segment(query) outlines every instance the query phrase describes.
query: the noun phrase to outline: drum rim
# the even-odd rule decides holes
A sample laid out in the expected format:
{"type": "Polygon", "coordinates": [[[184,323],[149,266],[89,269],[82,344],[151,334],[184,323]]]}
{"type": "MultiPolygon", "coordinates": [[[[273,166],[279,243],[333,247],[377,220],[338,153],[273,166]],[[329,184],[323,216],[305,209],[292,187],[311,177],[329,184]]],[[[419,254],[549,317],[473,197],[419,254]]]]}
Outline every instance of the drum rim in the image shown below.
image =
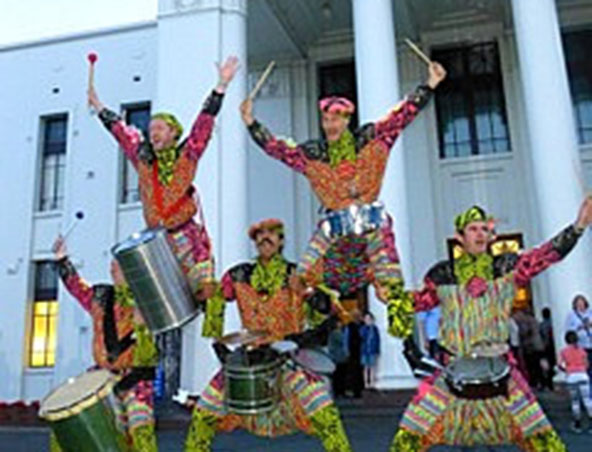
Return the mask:
{"type": "Polygon", "coordinates": [[[241,376],[245,375],[251,375],[256,372],[280,370],[286,360],[280,356],[277,356],[272,361],[265,363],[257,364],[250,366],[242,364],[240,366],[234,365],[229,365],[229,363],[225,363],[223,366],[223,372],[225,376],[230,372],[241,372],[241,376]],[[243,372],[244,369],[252,370],[252,372],[243,372]]]}
{"type": "Polygon", "coordinates": [[[194,312],[190,314],[185,318],[178,321],[171,325],[156,329],[150,329],[153,335],[161,334],[175,329],[180,328],[191,321],[203,311],[198,305],[194,312]]]}
{"type": "MultiPolygon", "coordinates": [[[[163,231],[166,233],[166,229],[161,225],[155,227],[149,228],[145,228],[138,232],[133,233],[120,242],[112,246],[110,250],[113,256],[116,256],[122,252],[128,251],[131,248],[122,249],[122,245],[127,242],[130,241],[135,234],[138,234],[140,237],[146,233],[150,232],[155,237],[163,231]]],[[[143,245],[148,242],[144,242],[143,243],[139,243],[136,245],[143,245]]]]}
{"type": "MultiPolygon", "coordinates": [[[[63,387],[63,384],[52,390],[41,402],[38,416],[48,421],[53,422],[68,418],[79,414],[86,409],[92,406],[112,393],[115,382],[112,373],[109,378],[94,392],[76,402],[58,409],[48,410],[43,408],[43,403],[63,387]]],[[[75,377],[75,380],[86,374],[86,372],[75,377]]]]}
{"type": "Polygon", "coordinates": [[[296,351],[291,358],[294,362],[294,363],[310,372],[311,372],[323,375],[329,375],[333,373],[336,368],[336,364],[330,356],[329,354],[322,350],[312,347],[307,348],[301,348],[296,351]],[[333,365],[333,369],[330,371],[320,371],[312,368],[298,361],[297,356],[301,352],[308,352],[306,353],[312,352],[322,356],[328,359],[333,365]]]}

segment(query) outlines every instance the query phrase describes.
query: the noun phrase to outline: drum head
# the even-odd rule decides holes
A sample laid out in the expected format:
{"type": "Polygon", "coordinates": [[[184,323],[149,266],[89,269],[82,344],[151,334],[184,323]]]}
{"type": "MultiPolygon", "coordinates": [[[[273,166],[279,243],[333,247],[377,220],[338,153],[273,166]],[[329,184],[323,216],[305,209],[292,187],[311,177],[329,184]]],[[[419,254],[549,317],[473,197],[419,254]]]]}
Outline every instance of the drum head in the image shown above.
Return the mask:
{"type": "Polygon", "coordinates": [[[70,407],[85,399],[103,391],[110,392],[114,381],[113,375],[105,369],[90,371],[69,379],[63,384],[54,390],[41,402],[39,415],[42,416],[60,411],[70,407]]]}
{"type": "Polygon", "coordinates": [[[273,343],[270,347],[274,350],[281,354],[284,354],[293,352],[297,350],[298,349],[298,345],[294,342],[289,340],[281,340],[283,341],[278,341],[273,343]]]}
{"type": "Polygon", "coordinates": [[[292,358],[298,364],[307,369],[319,374],[328,375],[332,374],[335,370],[335,364],[329,356],[321,350],[315,349],[299,349],[292,358]]]}
{"type": "Polygon", "coordinates": [[[241,346],[249,345],[255,343],[269,334],[265,331],[241,330],[241,331],[230,333],[224,336],[217,341],[220,343],[226,345],[243,345],[241,346]]]}
{"type": "Polygon", "coordinates": [[[112,247],[111,250],[112,254],[115,256],[122,252],[125,252],[126,250],[133,249],[143,244],[147,243],[151,241],[156,237],[159,232],[164,231],[162,227],[146,229],[145,230],[131,234],[128,238],[112,247]]]}

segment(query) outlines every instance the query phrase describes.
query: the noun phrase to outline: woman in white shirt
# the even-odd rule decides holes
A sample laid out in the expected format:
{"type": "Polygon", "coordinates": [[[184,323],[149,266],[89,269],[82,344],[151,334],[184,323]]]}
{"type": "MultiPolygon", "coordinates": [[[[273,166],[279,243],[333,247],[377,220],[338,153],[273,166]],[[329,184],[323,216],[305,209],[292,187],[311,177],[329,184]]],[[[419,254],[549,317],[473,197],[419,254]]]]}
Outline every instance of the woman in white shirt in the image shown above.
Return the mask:
{"type": "Polygon", "coordinates": [[[592,362],[592,311],[586,298],[583,295],[579,294],[574,297],[572,304],[572,309],[568,315],[566,320],[565,331],[576,331],[578,338],[578,345],[585,349],[588,356],[588,374],[592,379],[592,365],[589,364],[592,362]]]}

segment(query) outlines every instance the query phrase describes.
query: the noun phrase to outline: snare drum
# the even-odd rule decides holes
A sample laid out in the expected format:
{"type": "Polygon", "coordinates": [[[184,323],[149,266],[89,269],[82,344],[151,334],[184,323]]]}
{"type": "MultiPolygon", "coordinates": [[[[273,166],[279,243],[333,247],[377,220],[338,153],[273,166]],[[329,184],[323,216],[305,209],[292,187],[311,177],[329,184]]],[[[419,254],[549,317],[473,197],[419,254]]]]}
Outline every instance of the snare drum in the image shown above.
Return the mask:
{"type": "Polygon", "coordinates": [[[225,383],[225,405],[229,412],[239,414],[260,414],[272,411],[277,407],[281,394],[280,382],[281,376],[281,369],[285,360],[274,350],[266,347],[249,351],[243,348],[236,350],[227,357],[223,367],[223,371],[225,383]]]}
{"type": "Polygon", "coordinates": [[[507,383],[510,373],[510,368],[509,364],[504,356],[499,356],[495,357],[479,357],[475,358],[465,357],[457,358],[447,366],[444,371],[445,379],[453,393],[461,397],[470,398],[487,398],[501,395],[505,395],[507,388],[507,383]]]}
{"type": "Polygon", "coordinates": [[[41,402],[39,416],[49,422],[63,452],[120,452],[129,451],[125,436],[116,426],[116,412],[114,408],[114,396],[112,391],[115,381],[112,374],[106,370],[89,371],[71,379],[53,391],[41,402]]]}
{"type": "Polygon", "coordinates": [[[114,246],[111,251],[120,265],[126,280],[135,296],[136,302],[150,330],[156,334],[180,327],[194,318],[200,311],[198,305],[195,301],[186,278],[178,261],[168,243],[166,230],[160,227],[133,234],[126,240],[114,246]]]}
{"type": "Polygon", "coordinates": [[[346,236],[352,234],[361,235],[378,229],[387,222],[387,215],[384,206],[380,201],[368,204],[353,204],[345,209],[329,211],[325,214],[324,218],[320,226],[325,235],[332,239],[346,236]]]}
{"type": "Polygon", "coordinates": [[[300,349],[293,355],[293,360],[299,365],[315,373],[328,376],[332,374],[335,370],[336,366],[334,362],[327,353],[319,349],[311,348],[306,348],[300,349]]]}

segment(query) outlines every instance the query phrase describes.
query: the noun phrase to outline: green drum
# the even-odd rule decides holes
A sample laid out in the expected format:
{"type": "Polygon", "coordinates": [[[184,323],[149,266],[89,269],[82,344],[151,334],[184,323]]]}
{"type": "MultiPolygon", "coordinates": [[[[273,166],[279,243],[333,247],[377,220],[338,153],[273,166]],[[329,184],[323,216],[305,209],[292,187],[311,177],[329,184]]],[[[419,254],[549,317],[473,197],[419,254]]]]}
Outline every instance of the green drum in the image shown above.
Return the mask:
{"type": "Polygon", "coordinates": [[[247,351],[241,348],[235,351],[227,357],[223,370],[225,382],[225,404],[228,411],[237,414],[260,414],[270,412],[276,408],[281,394],[280,382],[281,374],[281,369],[285,360],[275,351],[268,348],[247,351]]]}
{"type": "Polygon", "coordinates": [[[116,427],[116,416],[114,408],[114,396],[112,391],[115,381],[112,374],[106,370],[89,371],[71,379],[53,391],[41,402],[39,416],[49,422],[52,429],[63,452],[125,452],[130,450],[124,434],[116,427]]]}

